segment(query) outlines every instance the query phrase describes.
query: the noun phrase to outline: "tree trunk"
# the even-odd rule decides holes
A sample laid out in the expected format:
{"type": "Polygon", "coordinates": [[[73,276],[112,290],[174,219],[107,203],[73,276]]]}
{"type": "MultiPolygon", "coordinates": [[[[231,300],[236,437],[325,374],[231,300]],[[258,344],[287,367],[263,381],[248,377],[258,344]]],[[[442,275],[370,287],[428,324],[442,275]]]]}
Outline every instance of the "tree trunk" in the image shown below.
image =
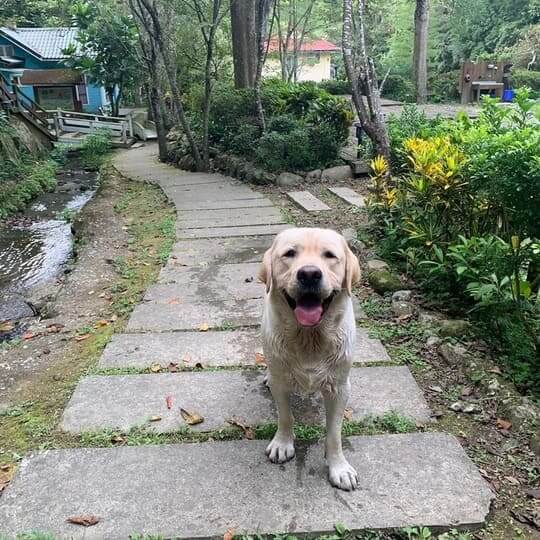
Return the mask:
{"type": "Polygon", "coordinates": [[[357,33],[356,40],[353,47],[353,0],[343,0],[343,32],[342,41],[344,64],[348,79],[351,85],[353,101],[362,127],[372,142],[376,153],[384,156],[389,164],[390,150],[390,144],[383,117],[380,101],[380,96],[375,69],[372,59],[368,56],[365,37],[365,19],[364,14],[365,0],[359,0],[358,16],[356,22],[357,33]]]}
{"type": "Polygon", "coordinates": [[[258,116],[262,130],[266,131],[266,124],[261,92],[262,72],[266,57],[267,29],[268,17],[272,6],[273,0],[257,0],[256,21],[257,53],[257,69],[254,83],[258,116]]]}
{"type": "Polygon", "coordinates": [[[230,6],[232,41],[233,59],[235,83],[235,88],[254,88],[257,69],[257,51],[256,28],[256,0],[231,0],[230,6]]]}
{"type": "Polygon", "coordinates": [[[414,51],[413,54],[413,69],[416,92],[416,100],[419,105],[427,102],[427,64],[428,42],[429,10],[429,0],[416,0],[415,19],[414,51]]]}
{"type": "Polygon", "coordinates": [[[147,85],[147,94],[153,121],[155,125],[157,137],[159,158],[161,161],[165,161],[167,157],[167,146],[166,133],[160,103],[161,97],[158,89],[159,81],[154,78],[152,73],[151,79],[151,83],[147,85]]]}

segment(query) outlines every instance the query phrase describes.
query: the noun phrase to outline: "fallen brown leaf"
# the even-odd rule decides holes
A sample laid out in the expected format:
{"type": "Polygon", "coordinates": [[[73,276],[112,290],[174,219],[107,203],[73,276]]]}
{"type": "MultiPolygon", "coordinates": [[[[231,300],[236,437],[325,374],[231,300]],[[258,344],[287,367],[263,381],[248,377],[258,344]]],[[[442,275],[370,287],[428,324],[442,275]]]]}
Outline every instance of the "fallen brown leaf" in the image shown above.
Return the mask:
{"type": "Polygon", "coordinates": [[[233,528],[229,528],[225,533],[223,537],[223,540],[231,540],[234,538],[235,534],[235,529],[233,528]]]}
{"type": "Polygon", "coordinates": [[[204,422],[204,418],[199,414],[196,412],[189,412],[182,408],[180,410],[182,418],[183,418],[185,422],[189,425],[195,425],[204,422]]]}
{"type": "Polygon", "coordinates": [[[172,305],[178,304],[180,303],[180,299],[178,298],[173,298],[169,300],[168,299],[167,304],[172,305]]]}
{"type": "Polygon", "coordinates": [[[344,415],[343,415],[346,420],[351,421],[352,419],[353,412],[352,408],[345,408],[344,413],[344,415]]]}
{"type": "Polygon", "coordinates": [[[168,371],[172,373],[175,373],[179,371],[179,367],[178,363],[172,362],[170,362],[168,366],[168,371]]]}
{"type": "Polygon", "coordinates": [[[154,373],[157,373],[161,371],[161,366],[159,363],[155,362],[153,363],[152,363],[150,367],[150,371],[154,373]]]}
{"type": "Polygon", "coordinates": [[[171,397],[170,395],[166,397],[166,405],[168,410],[172,409],[173,401],[172,395],[171,397]]]}
{"type": "Polygon", "coordinates": [[[162,419],[161,416],[155,415],[156,416],[151,416],[149,420],[151,422],[156,422],[161,420],[162,419]]]}
{"type": "Polygon", "coordinates": [[[473,391],[473,388],[469,386],[465,386],[461,392],[461,396],[466,397],[472,395],[473,391]]]}
{"type": "Polygon", "coordinates": [[[202,332],[205,332],[209,330],[209,326],[208,323],[204,322],[199,326],[198,330],[202,332]]]}
{"type": "Polygon", "coordinates": [[[98,328],[107,326],[111,323],[107,320],[103,319],[102,320],[98,320],[95,324],[95,327],[98,328]]]}
{"type": "Polygon", "coordinates": [[[2,320],[4,321],[0,321],[0,332],[8,332],[14,329],[14,325],[12,324],[10,320],[2,320]]]}
{"type": "Polygon", "coordinates": [[[254,431],[253,431],[252,427],[248,425],[233,417],[233,418],[227,420],[228,423],[233,426],[238,427],[244,432],[244,437],[249,440],[253,440],[255,437],[254,431]]]}
{"type": "Polygon", "coordinates": [[[88,339],[90,336],[90,334],[88,333],[84,334],[75,336],[75,338],[74,339],[79,342],[88,339]]]}
{"type": "Polygon", "coordinates": [[[516,478],[511,476],[507,476],[505,477],[504,477],[506,481],[512,485],[516,486],[521,485],[521,482],[516,478]]]}
{"type": "Polygon", "coordinates": [[[46,329],[48,333],[59,333],[65,326],[62,324],[58,323],[54,323],[47,326],[46,329]]]}
{"type": "Polygon", "coordinates": [[[14,465],[8,464],[3,464],[0,468],[0,493],[5,489],[11,480],[14,473],[15,469],[14,465]]]}
{"type": "Polygon", "coordinates": [[[33,333],[29,331],[27,332],[26,332],[21,336],[23,340],[28,340],[32,339],[37,336],[33,333]]]}
{"type": "Polygon", "coordinates": [[[512,426],[512,423],[509,421],[499,418],[498,418],[496,422],[496,425],[498,429],[505,430],[510,430],[512,426]]]}
{"type": "Polygon", "coordinates": [[[126,439],[125,437],[119,434],[116,434],[111,437],[111,442],[118,444],[122,444],[125,443],[126,439]]]}
{"type": "Polygon", "coordinates": [[[255,363],[258,365],[267,366],[266,362],[265,357],[262,353],[257,352],[256,354],[255,352],[255,363]]]}
{"type": "Polygon", "coordinates": [[[500,374],[502,374],[502,372],[500,368],[496,367],[493,368],[488,370],[489,373],[500,374]]]}
{"type": "Polygon", "coordinates": [[[85,527],[89,527],[97,524],[100,520],[99,518],[93,515],[82,515],[78,516],[74,516],[67,518],[68,522],[73,524],[80,525],[85,527]]]}

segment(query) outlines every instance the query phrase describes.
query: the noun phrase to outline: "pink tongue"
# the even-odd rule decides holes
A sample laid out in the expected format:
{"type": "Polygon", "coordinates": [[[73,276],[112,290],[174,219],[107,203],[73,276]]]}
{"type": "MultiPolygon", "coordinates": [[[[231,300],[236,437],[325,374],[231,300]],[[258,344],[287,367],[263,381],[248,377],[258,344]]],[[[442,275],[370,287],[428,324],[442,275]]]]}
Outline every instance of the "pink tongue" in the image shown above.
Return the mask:
{"type": "Polygon", "coordinates": [[[323,313],[323,309],[321,305],[307,308],[308,307],[301,307],[299,306],[295,308],[294,313],[297,321],[300,325],[309,327],[310,326],[315,326],[321,321],[323,313]]]}

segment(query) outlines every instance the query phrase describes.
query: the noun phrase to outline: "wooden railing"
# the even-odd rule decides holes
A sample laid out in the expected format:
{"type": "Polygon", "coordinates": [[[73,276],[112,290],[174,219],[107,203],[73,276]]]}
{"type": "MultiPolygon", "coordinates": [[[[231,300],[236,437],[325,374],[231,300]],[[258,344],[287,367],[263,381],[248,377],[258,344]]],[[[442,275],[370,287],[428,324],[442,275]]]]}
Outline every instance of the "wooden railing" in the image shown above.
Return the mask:
{"type": "Polygon", "coordinates": [[[61,110],[49,111],[53,116],[55,129],[57,133],[66,132],[71,132],[92,133],[99,129],[103,129],[111,132],[112,136],[120,137],[123,143],[127,143],[129,138],[134,138],[133,122],[131,116],[123,118],[61,110]]]}

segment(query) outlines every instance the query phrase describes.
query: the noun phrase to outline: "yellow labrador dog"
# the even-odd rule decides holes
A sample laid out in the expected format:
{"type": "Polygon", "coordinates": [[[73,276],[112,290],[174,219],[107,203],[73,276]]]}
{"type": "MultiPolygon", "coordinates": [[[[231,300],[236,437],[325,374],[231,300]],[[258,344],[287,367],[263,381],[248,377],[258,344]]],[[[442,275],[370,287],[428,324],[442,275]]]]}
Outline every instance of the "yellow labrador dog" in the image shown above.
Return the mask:
{"type": "Polygon", "coordinates": [[[295,228],[280,233],[264,256],[259,278],[267,286],[262,325],[263,348],[268,366],[268,385],[276,403],[278,414],[278,429],[266,452],[271,462],[282,463],[294,457],[293,418],[290,405],[291,394],[296,391],[303,393],[321,392],[325,401],[327,434],[326,441],[326,457],[329,469],[329,480],[333,486],[346,490],[356,489],[358,481],[356,472],[343,456],[341,436],[342,419],[350,394],[349,374],[356,331],[350,288],[360,279],[360,269],[358,261],[341,235],[332,230],[313,228],[295,228]]]}

